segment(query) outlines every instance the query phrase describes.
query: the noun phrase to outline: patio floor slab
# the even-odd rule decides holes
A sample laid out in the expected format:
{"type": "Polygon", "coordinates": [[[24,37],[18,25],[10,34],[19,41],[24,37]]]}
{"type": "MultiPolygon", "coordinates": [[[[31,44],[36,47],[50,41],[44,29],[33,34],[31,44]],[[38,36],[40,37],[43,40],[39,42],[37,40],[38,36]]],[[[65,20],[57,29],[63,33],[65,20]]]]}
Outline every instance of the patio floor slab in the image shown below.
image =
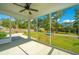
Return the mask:
{"type": "Polygon", "coordinates": [[[54,49],[51,54],[52,55],[72,55],[68,53],[57,49],[54,49]]]}
{"type": "Polygon", "coordinates": [[[52,47],[47,46],[43,44],[33,41],[30,41],[30,42],[22,44],[22,45],[19,46],[30,55],[47,55],[50,51],[52,48],[52,47]]]}
{"type": "Polygon", "coordinates": [[[0,55],[26,55],[21,49],[17,47],[15,47],[2,51],[0,51],[0,55]]]}
{"type": "Polygon", "coordinates": [[[49,55],[47,54],[54,55],[70,55],[70,54],[61,50],[59,50],[49,46],[43,44],[32,40],[31,41],[27,41],[29,40],[23,38],[24,36],[23,37],[19,36],[15,36],[15,34],[12,38],[12,42],[11,42],[7,44],[0,45],[0,55],[28,55],[26,54],[31,55],[49,55]]]}

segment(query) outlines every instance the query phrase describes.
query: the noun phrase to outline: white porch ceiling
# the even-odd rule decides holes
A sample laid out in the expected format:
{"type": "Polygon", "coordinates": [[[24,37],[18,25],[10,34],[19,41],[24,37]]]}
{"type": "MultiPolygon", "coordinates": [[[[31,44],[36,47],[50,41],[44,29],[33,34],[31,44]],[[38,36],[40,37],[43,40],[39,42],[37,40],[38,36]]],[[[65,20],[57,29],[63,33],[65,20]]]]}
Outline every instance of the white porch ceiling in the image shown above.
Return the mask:
{"type": "MultiPolygon", "coordinates": [[[[31,8],[33,8],[39,10],[39,12],[36,12],[32,11],[32,15],[30,17],[27,9],[26,11],[20,13],[19,11],[23,9],[23,8],[18,6],[11,3],[0,3],[0,12],[2,12],[8,15],[12,16],[16,18],[29,18],[27,17],[33,18],[43,15],[48,14],[48,13],[57,11],[63,9],[76,5],[76,3],[35,3],[31,4],[31,8]]],[[[19,3],[22,5],[24,5],[24,3],[19,3]]]]}

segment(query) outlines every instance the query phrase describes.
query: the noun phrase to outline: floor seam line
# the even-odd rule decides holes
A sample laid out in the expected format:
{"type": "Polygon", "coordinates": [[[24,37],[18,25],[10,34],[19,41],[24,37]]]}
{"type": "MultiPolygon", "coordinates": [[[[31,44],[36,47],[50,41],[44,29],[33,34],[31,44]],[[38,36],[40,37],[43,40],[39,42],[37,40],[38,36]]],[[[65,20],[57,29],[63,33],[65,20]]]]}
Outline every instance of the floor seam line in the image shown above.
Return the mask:
{"type": "Polygon", "coordinates": [[[19,45],[18,48],[20,48],[26,55],[30,55],[25,51],[24,51],[19,45]]]}

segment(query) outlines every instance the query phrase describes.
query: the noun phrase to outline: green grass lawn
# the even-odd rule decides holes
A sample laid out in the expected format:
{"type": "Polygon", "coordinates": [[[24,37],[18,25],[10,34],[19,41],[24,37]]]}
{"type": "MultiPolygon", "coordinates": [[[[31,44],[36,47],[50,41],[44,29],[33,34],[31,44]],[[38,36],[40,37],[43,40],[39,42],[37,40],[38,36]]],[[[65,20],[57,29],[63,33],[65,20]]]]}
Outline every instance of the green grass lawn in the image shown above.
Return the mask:
{"type": "Polygon", "coordinates": [[[64,48],[63,49],[71,51],[79,54],[79,39],[71,37],[63,36],[54,36],[54,38],[52,38],[52,45],[54,45],[60,48],[64,48]]]}
{"type": "MultiPolygon", "coordinates": [[[[37,39],[37,41],[44,43],[49,45],[49,38],[51,38],[47,35],[44,34],[46,33],[38,32],[31,32],[31,35],[32,37],[37,39]]],[[[27,32],[24,32],[25,35],[27,35],[27,32]]]]}
{"type": "Polygon", "coordinates": [[[71,33],[59,32],[56,34],[66,34],[70,35],[79,36],[77,34],[71,33]]]}
{"type": "MultiPolygon", "coordinates": [[[[54,35],[50,38],[52,38],[52,45],[56,45],[54,46],[61,48],[65,50],[71,51],[79,54],[79,39],[75,38],[76,37],[63,36],[54,35]]],[[[31,32],[31,36],[38,39],[36,40],[38,41],[49,45],[50,43],[49,44],[50,40],[49,42],[50,37],[44,33],[42,32],[38,32],[38,35],[37,32],[31,32]]],[[[25,35],[27,34],[26,32],[25,35]]]]}

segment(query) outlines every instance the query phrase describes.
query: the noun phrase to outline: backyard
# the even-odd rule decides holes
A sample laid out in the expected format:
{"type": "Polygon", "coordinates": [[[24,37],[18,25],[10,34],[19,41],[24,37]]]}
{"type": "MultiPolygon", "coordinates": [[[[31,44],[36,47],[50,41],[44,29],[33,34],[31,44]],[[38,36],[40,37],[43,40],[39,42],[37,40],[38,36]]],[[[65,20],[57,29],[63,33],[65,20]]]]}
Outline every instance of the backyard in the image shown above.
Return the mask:
{"type": "MultiPolygon", "coordinates": [[[[79,54],[79,39],[77,37],[75,37],[76,35],[75,36],[73,35],[73,37],[72,36],[64,36],[60,34],[60,35],[53,35],[53,36],[51,36],[52,39],[51,38],[52,41],[51,44],[53,46],[53,45],[57,47],[64,49],[63,49],[68,51],[68,50],[72,52],[77,53],[79,54]]],[[[41,32],[38,32],[39,33],[39,36],[37,37],[37,32],[33,32],[31,33],[31,37],[36,38],[35,40],[36,40],[45,44],[47,44],[50,45],[50,43],[49,43],[50,41],[49,41],[50,39],[49,39],[49,36],[41,32]],[[37,37],[37,38],[36,37],[37,37]]],[[[27,35],[27,33],[24,33],[24,35],[27,35]]]]}

